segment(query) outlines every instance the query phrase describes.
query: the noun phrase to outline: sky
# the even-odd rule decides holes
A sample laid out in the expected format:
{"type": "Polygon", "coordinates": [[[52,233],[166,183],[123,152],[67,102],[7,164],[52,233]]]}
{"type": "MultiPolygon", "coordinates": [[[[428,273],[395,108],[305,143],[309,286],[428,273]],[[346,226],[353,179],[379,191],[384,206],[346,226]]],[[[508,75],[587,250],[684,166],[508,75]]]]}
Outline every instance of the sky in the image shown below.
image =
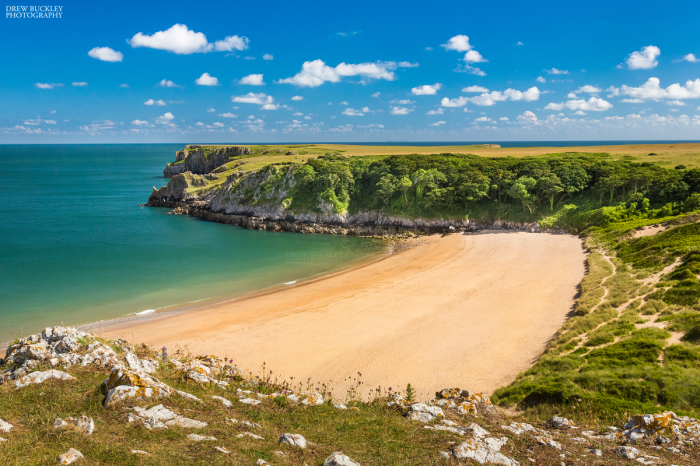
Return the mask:
{"type": "Polygon", "coordinates": [[[665,5],[658,2],[479,2],[467,1],[239,2],[58,2],[33,13],[19,0],[17,5],[6,5],[0,29],[2,72],[0,76],[0,143],[216,143],[450,141],[700,140],[700,1],[680,1],[665,5]]]}

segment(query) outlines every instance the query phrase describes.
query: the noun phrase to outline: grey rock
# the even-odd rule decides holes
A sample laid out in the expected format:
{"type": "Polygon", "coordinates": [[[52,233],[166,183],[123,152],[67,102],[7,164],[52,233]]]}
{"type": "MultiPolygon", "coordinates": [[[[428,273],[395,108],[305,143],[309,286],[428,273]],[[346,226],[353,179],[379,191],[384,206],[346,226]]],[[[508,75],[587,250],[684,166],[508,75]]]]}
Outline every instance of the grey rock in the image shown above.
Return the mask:
{"type": "Polygon", "coordinates": [[[79,451],[71,447],[67,452],[62,454],[58,456],[58,460],[59,464],[71,464],[85,457],[79,451]]]}
{"type": "Polygon", "coordinates": [[[286,444],[292,446],[296,446],[303,449],[307,447],[308,443],[306,439],[300,434],[295,434],[285,433],[279,438],[278,443],[286,444]]]}
{"type": "Polygon", "coordinates": [[[324,461],[322,466],[362,466],[341,452],[334,452],[328,457],[324,461]]]}

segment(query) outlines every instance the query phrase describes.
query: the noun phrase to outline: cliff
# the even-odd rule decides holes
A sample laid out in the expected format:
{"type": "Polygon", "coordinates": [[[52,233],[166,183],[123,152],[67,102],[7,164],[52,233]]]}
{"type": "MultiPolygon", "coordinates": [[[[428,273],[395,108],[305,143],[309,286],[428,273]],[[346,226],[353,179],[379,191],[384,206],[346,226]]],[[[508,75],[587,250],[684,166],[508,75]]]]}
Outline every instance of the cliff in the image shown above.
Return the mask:
{"type": "Polygon", "coordinates": [[[206,174],[221,166],[237,157],[250,154],[250,148],[243,146],[223,146],[223,147],[211,146],[187,145],[183,150],[176,152],[176,161],[167,165],[163,173],[164,177],[171,177],[182,173],[189,172],[195,174],[206,174]]]}

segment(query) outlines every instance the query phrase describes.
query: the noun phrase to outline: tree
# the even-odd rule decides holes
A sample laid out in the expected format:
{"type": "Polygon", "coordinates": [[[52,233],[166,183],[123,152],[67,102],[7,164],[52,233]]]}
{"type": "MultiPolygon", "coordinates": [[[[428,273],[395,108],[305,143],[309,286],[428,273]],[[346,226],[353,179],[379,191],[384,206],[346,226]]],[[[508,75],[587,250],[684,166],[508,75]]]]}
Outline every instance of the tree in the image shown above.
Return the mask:
{"type": "Polygon", "coordinates": [[[508,192],[508,195],[521,202],[525,210],[526,207],[531,214],[535,206],[536,208],[537,201],[537,197],[529,191],[535,188],[537,182],[534,178],[523,176],[516,180],[508,192]]]}
{"type": "Polygon", "coordinates": [[[422,208],[429,208],[440,203],[446,191],[440,187],[439,183],[447,182],[444,174],[436,169],[425,170],[419,169],[412,175],[413,181],[416,191],[416,199],[422,208]]]}
{"type": "Polygon", "coordinates": [[[457,195],[467,202],[477,202],[482,198],[487,196],[491,185],[489,178],[479,171],[470,171],[460,178],[460,183],[457,189],[457,195]]]}
{"type": "Polygon", "coordinates": [[[397,180],[392,174],[388,174],[384,175],[376,185],[378,195],[382,200],[384,204],[388,204],[397,188],[397,180]]]}
{"type": "Polygon", "coordinates": [[[582,191],[587,187],[591,178],[584,168],[580,166],[566,164],[554,168],[553,171],[559,178],[562,184],[564,194],[562,195],[557,203],[559,205],[565,198],[570,196],[574,193],[582,191]]]}
{"type": "Polygon", "coordinates": [[[551,173],[544,174],[537,182],[537,189],[542,195],[550,200],[550,209],[553,211],[554,197],[565,190],[559,178],[556,174],[549,172],[551,173]]]}
{"type": "Polygon", "coordinates": [[[405,200],[406,204],[408,204],[407,193],[409,189],[413,186],[413,184],[410,179],[405,176],[398,180],[397,187],[402,190],[405,200]]]}

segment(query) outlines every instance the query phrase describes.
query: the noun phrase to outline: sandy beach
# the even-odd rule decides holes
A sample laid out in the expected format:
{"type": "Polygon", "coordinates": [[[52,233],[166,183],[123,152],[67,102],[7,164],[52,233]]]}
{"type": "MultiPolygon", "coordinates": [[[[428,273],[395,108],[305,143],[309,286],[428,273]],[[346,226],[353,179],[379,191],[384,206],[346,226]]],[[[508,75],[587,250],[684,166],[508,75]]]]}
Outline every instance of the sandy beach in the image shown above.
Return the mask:
{"type": "Polygon", "coordinates": [[[300,283],[278,291],[235,300],[160,319],[118,325],[101,329],[100,335],[107,338],[125,338],[133,342],[144,342],[158,347],[167,346],[172,353],[176,345],[187,346],[193,354],[212,354],[232,358],[240,368],[260,375],[262,364],[280,378],[327,383],[341,399],[348,387],[348,377],[360,377],[365,394],[378,386],[402,390],[411,382],[421,398],[432,397],[436,390],[453,387],[488,393],[508,383],[533,363],[572,310],[577,286],[583,276],[585,255],[580,239],[572,236],[513,232],[485,232],[467,235],[434,236],[404,241],[399,253],[362,267],[323,279],[300,283]]]}

